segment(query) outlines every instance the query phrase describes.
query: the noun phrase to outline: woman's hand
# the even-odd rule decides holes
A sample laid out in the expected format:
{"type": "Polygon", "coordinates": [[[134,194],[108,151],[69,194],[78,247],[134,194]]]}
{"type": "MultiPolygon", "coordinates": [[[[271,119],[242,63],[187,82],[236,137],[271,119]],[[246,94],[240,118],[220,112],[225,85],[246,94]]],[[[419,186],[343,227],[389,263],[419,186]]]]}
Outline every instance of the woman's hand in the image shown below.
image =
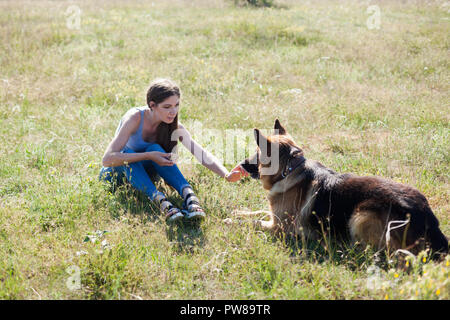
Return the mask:
{"type": "Polygon", "coordinates": [[[229,182],[235,182],[239,181],[242,177],[245,177],[249,175],[240,165],[238,165],[230,171],[225,177],[225,179],[229,182]]]}
{"type": "Polygon", "coordinates": [[[157,164],[161,166],[172,166],[176,163],[172,160],[172,154],[170,153],[165,153],[156,151],[153,151],[149,152],[149,160],[151,160],[155,162],[157,164]]]}

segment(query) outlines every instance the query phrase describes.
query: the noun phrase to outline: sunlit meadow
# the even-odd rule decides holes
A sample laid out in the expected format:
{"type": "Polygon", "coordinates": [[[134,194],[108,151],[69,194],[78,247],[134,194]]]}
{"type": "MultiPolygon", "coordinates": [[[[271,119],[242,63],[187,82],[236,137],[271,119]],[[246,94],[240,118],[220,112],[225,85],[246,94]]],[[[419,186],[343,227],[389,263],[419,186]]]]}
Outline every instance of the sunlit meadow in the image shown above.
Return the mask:
{"type": "MultiPolygon", "coordinates": [[[[445,1],[275,1],[271,8],[238,7],[234,1],[0,1],[0,298],[5,299],[450,299],[450,258],[440,263],[428,261],[428,253],[404,260],[400,269],[394,259],[346,246],[300,243],[255,230],[247,220],[230,226],[222,223],[236,209],[258,210],[267,208],[267,197],[259,182],[246,179],[232,185],[201,166],[191,162],[179,163],[182,171],[194,187],[208,216],[200,227],[190,224],[167,226],[160,212],[141,195],[126,186],[113,191],[97,180],[102,157],[120,119],[127,109],[145,104],[145,92],[152,78],[168,77],[178,82],[183,93],[180,120],[184,123],[200,122],[204,128],[221,132],[271,127],[278,117],[305,152],[306,157],[318,160],[337,171],[381,176],[412,185],[426,195],[445,235],[450,235],[449,61],[450,5],[445,1]]],[[[173,190],[161,183],[158,187],[180,206],[181,200],[173,190]]]]}

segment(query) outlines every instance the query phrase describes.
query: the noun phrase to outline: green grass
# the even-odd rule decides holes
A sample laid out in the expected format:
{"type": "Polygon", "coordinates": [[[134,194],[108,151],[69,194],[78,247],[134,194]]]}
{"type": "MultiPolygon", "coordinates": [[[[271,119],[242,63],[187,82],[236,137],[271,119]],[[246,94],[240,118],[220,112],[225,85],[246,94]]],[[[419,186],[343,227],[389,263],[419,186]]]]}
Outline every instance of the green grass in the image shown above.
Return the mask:
{"type": "MultiPolygon", "coordinates": [[[[449,107],[449,12],[443,1],[399,3],[395,1],[381,1],[381,29],[367,29],[367,5],[358,1],[285,2],[273,8],[234,7],[232,1],[163,2],[121,1],[74,2],[82,11],[79,30],[66,27],[68,3],[51,1],[0,2],[0,182],[0,298],[5,299],[418,299],[450,299],[449,259],[441,263],[429,262],[424,254],[408,262],[409,273],[398,270],[389,260],[375,255],[370,249],[361,251],[329,243],[328,247],[273,237],[245,223],[231,227],[221,222],[235,209],[259,210],[267,207],[266,195],[257,181],[246,180],[235,184],[227,183],[199,165],[181,165],[182,171],[195,188],[208,216],[202,226],[187,225],[167,226],[159,212],[138,193],[124,186],[113,192],[97,181],[101,158],[123,113],[133,106],[144,105],[147,86],[156,77],[170,77],[180,84],[182,92],[181,122],[200,121],[205,128],[221,130],[234,129],[270,128],[278,117],[309,157],[339,171],[368,175],[376,174],[417,187],[426,195],[446,235],[450,234],[449,174],[450,170],[449,107]],[[80,269],[81,289],[71,291],[67,285],[72,265],[80,269]],[[83,241],[98,230],[106,232],[96,241],[83,241]]],[[[160,185],[178,205],[180,200],[171,189],[160,185]]]]}

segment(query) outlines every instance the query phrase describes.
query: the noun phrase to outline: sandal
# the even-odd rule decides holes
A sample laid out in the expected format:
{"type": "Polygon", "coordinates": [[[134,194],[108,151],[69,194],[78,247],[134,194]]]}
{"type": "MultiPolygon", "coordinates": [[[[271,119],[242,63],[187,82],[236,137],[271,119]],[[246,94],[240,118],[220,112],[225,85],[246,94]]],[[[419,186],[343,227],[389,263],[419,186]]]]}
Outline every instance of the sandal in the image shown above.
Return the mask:
{"type": "Polygon", "coordinates": [[[177,208],[172,205],[166,198],[163,198],[159,200],[161,211],[165,212],[165,217],[166,221],[171,223],[179,220],[183,218],[183,213],[177,208]]]}
{"type": "Polygon", "coordinates": [[[204,210],[200,207],[198,198],[196,197],[194,193],[188,193],[185,198],[185,199],[183,203],[183,208],[182,212],[183,212],[186,219],[200,220],[204,219],[206,215],[205,214],[204,210]]]}

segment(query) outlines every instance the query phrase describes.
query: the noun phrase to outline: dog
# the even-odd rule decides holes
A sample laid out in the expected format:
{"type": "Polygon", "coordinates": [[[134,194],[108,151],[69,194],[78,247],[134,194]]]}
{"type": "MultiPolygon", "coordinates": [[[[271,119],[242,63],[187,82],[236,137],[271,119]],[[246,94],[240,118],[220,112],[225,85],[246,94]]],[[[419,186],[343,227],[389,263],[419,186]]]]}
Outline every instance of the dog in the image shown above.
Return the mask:
{"type": "Polygon", "coordinates": [[[448,241],[440,229],[438,220],[433,213],[425,196],[415,188],[376,176],[359,176],[347,173],[340,174],[315,161],[305,158],[303,150],[298,146],[277,119],[274,126],[274,134],[265,137],[258,129],[253,129],[258,151],[240,163],[241,167],[253,178],[261,180],[263,188],[269,191],[268,198],[270,206],[269,220],[254,221],[257,227],[296,237],[301,236],[305,239],[322,240],[325,233],[340,241],[349,241],[354,244],[369,245],[377,250],[388,249],[390,253],[401,249],[416,255],[421,251],[428,248],[434,253],[433,257],[441,258],[449,252],[448,241]]]}

